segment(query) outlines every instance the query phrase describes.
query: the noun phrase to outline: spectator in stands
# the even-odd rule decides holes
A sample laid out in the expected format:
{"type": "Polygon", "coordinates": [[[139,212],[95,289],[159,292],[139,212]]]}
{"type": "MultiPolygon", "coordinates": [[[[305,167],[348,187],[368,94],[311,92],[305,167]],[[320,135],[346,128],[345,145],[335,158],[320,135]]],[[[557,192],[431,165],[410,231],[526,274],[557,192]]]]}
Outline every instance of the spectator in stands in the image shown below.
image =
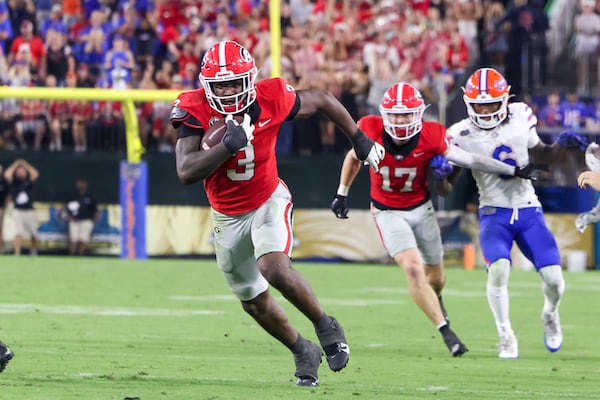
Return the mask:
{"type": "Polygon", "coordinates": [[[133,53],[129,48],[129,44],[122,35],[115,35],[112,42],[112,48],[107,51],[105,55],[103,64],[105,73],[108,81],[108,85],[115,89],[125,89],[130,86],[131,78],[131,72],[135,66],[135,58],[133,53]]]}
{"type": "Polygon", "coordinates": [[[583,102],[579,100],[579,97],[576,91],[571,91],[566,95],[566,99],[560,103],[560,112],[562,116],[562,125],[564,128],[575,129],[585,128],[586,119],[588,115],[588,111],[587,107],[583,102]]]}
{"type": "Polygon", "coordinates": [[[23,159],[17,159],[4,170],[4,177],[10,186],[10,192],[12,201],[14,205],[13,216],[15,227],[15,234],[13,242],[15,255],[21,255],[22,244],[23,238],[30,237],[30,255],[37,255],[37,231],[38,225],[36,213],[34,206],[33,190],[34,184],[39,177],[39,171],[29,163],[23,159]]]}
{"type": "Polygon", "coordinates": [[[144,14],[140,20],[140,24],[135,29],[133,34],[135,42],[135,53],[136,63],[140,65],[143,71],[147,65],[152,64],[158,41],[157,27],[150,19],[148,15],[144,14]]]}
{"type": "Polygon", "coordinates": [[[13,61],[24,60],[28,62],[32,78],[45,79],[46,65],[46,54],[44,42],[41,37],[34,35],[32,22],[28,20],[23,20],[20,27],[21,35],[14,38],[11,45],[7,60],[10,66],[13,61]]]}
{"type": "Polygon", "coordinates": [[[40,35],[46,42],[48,41],[47,34],[50,29],[61,34],[66,35],[67,33],[67,27],[63,21],[62,8],[61,4],[54,4],[51,9],[48,15],[43,17],[40,22],[39,27],[40,35]]]}
{"type": "Polygon", "coordinates": [[[8,201],[8,197],[10,192],[10,188],[8,183],[3,174],[3,167],[0,163],[0,254],[4,253],[3,227],[4,223],[4,218],[6,206],[8,201]]]}
{"type": "Polygon", "coordinates": [[[590,94],[590,86],[591,71],[595,71],[598,60],[598,54],[600,43],[600,16],[595,12],[596,0],[580,0],[581,13],[577,14],[574,19],[575,43],[575,57],[577,61],[577,69],[578,91],[581,94],[590,94]]]}
{"type": "Polygon", "coordinates": [[[86,248],[90,241],[95,222],[98,222],[99,214],[96,199],[89,193],[89,184],[87,180],[79,178],[76,182],[76,193],[67,203],[65,208],[68,216],[69,238],[69,254],[81,256],[85,254],[86,248]]]}
{"type": "MultiPolygon", "coordinates": [[[[74,99],[67,102],[72,121],[71,126],[71,137],[69,142],[72,142],[74,151],[78,153],[86,152],[87,148],[87,127],[92,118],[93,110],[92,102],[88,101],[74,99]]],[[[71,72],[67,74],[66,81],[66,87],[69,88],[79,87],[79,78],[81,75],[71,72]]],[[[88,69],[82,69],[86,71],[88,69]]]]}
{"type": "Polygon", "coordinates": [[[57,84],[56,86],[63,87],[65,86],[65,79],[68,72],[74,72],[75,70],[76,61],[71,46],[66,43],[66,36],[64,33],[57,31],[54,27],[50,27],[47,32],[46,37],[46,56],[47,62],[46,75],[52,75],[56,78],[57,84]]]}
{"type": "Polygon", "coordinates": [[[586,119],[586,128],[587,128],[596,132],[600,132],[600,97],[595,99],[594,104],[590,106],[590,110],[586,119]]]}
{"type": "Polygon", "coordinates": [[[475,60],[475,62],[479,60],[478,30],[478,24],[484,15],[484,11],[481,0],[458,0],[452,2],[452,10],[457,21],[458,27],[458,32],[464,39],[464,43],[467,48],[467,59],[475,60]]]}
{"type": "Polygon", "coordinates": [[[11,23],[9,9],[4,1],[0,1],[0,47],[4,55],[8,50],[8,43],[12,40],[13,36],[13,31],[11,23]]]}
{"type": "Polygon", "coordinates": [[[37,151],[41,150],[43,140],[47,133],[47,126],[48,122],[46,118],[46,112],[48,105],[47,100],[37,99],[25,99],[20,102],[20,113],[15,125],[15,131],[16,137],[22,149],[27,149],[33,146],[33,150],[37,151]],[[33,134],[33,140],[28,136],[33,134]]]}
{"type": "Polygon", "coordinates": [[[508,50],[507,33],[504,24],[498,24],[498,21],[505,15],[505,10],[502,2],[498,1],[491,1],[486,6],[485,13],[483,19],[483,30],[482,34],[483,40],[482,64],[487,65],[499,71],[504,71],[505,61],[506,54],[508,50]]]}
{"type": "Polygon", "coordinates": [[[91,75],[97,77],[100,73],[104,59],[104,55],[110,47],[109,39],[112,33],[110,26],[106,21],[107,16],[105,12],[100,10],[95,10],[91,13],[89,25],[83,28],[79,34],[77,39],[76,54],[77,61],[84,62],[89,66],[91,75]]]}
{"type": "Polygon", "coordinates": [[[560,95],[557,91],[553,91],[547,95],[547,102],[541,109],[538,115],[538,123],[541,128],[558,128],[563,126],[563,115],[560,109],[560,95]]]}
{"type": "MultiPolygon", "coordinates": [[[[62,138],[70,128],[71,121],[72,121],[68,105],[68,101],[64,100],[49,100],[48,114],[49,122],[50,137],[49,150],[52,151],[61,151],[63,143],[62,138]]],[[[57,82],[56,77],[53,75],[47,75],[46,80],[46,87],[57,87],[57,82]]]]}

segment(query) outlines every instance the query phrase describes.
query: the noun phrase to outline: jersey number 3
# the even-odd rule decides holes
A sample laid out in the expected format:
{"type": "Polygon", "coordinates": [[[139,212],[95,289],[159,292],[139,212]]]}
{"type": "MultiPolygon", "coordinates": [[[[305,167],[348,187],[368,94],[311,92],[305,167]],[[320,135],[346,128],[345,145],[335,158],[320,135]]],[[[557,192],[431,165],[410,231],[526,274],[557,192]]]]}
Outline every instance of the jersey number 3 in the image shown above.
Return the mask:
{"type": "Polygon", "coordinates": [[[237,159],[237,168],[227,170],[227,176],[230,180],[235,181],[246,181],[252,179],[254,175],[255,171],[255,162],[254,164],[255,156],[253,144],[249,142],[243,149],[245,156],[237,159]]]}

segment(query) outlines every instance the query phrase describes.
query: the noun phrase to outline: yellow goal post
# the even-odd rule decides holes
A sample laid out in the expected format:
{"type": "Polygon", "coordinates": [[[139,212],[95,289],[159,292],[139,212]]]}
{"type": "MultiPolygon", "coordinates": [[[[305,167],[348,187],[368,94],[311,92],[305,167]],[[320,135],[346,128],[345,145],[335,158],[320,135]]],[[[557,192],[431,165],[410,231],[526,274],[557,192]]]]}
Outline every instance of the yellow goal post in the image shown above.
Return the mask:
{"type": "Polygon", "coordinates": [[[135,102],[168,101],[176,100],[179,91],[167,90],[126,89],[122,90],[99,88],[62,88],[28,87],[19,88],[13,87],[1,87],[0,92],[0,98],[27,99],[58,100],[116,101],[121,103],[125,125],[127,149],[127,162],[132,163],[139,163],[144,150],[139,135],[139,127],[135,102]]]}

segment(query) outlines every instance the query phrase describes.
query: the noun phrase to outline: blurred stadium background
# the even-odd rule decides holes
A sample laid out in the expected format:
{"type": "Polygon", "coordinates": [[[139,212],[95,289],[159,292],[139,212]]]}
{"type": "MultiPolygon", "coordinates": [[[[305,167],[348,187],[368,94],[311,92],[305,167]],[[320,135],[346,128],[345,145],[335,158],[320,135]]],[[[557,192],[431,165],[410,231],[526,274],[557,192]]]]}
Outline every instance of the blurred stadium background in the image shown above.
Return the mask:
{"type": "MultiPolygon", "coordinates": [[[[493,65],[506,74],[516,99],[528,101],[538,112],[540,135],[549,142],[563,129],[575,129],[595,140],[599,134],[598,51],[583,54],[575,44],[582,33],[575,22],[580,14],[589,14],[590,0],[440,1],[391,0],[337,1],[171,1],[81,1],[75,11],[68,9],[72,2],[39,1],[32,10],[28,1],[0,1],[0,20],[11,26],[11,36],[3,44],[6,74],[0,77],[8,87],[2,95],[2,133],[0,163],[5,166],[17,158],[24,158],[42,172],[34,192],[40,225],[41,254],[66,254],[66,225],[58,216],[79,177],[87,178],[103,213],[95,228],[91,254],[134,258],[157,257],[209,257],[213,256],[208,206],[201,184],[185,187],[176,179],[173,150],[173,134],[164,119],[177,92],[197,88],[197,70],[203,51],[218,39],[237,39],[252,50],[264,76],[281,75],[298,88],[319,84],[335,93],[357,118],[371,111],[369,88],[387,80],[411,79],[421,88],[431,106],[426,117],[448,125],[466,116],[460,89],[466,75],[481,65],[493,65]],[[68,123],[62,133],[61,149],[50,132],[51,120],[70,117],[55,114],[55,103],[75,99],[89,102],[91,113],[86,119],[86,148],[74,144],[68,123]],[[17,38],[39,36],[49,53],[55,40],[68,67],[56,70],[56,89],[47,84],[49,57],[44,64],[20,54],[17,38]],[[143,165],[144,175],[136,190],[137,218],[137,251],[126,251],[131,221],[124,212],[124,187],[136,165],[143,165]],[[22,142],[15,136],[18,123],[24,118],[23,107],[35,103],[47,130],[40,148],[33,148],[30,131],[22,142]],[[124,71],[100,58],[110,50],[121,49],[123,38],[135,59],[124,71]],[[104,50],[94,58],[85,49],[93,40],[88,33],[96,18],[105,32],[100,40],[104,50]],[[553,93],[563,102],[561,113],[572,116],[556,123],[545,110],[553,93]],[[382,50],[376,65],[386,62],[398,73],[391,76],[377,76],[373,55],[382,50]],[[15,73],[23,63],[30,66],[27,84],[16,84],[15,73]],[[578,107],[568,107],[569,94],[576,94],[578,107]],[[152,36],[151,47],[144,46],[143,33],[152,36]],[[317,54],[315,59],[307,59],[307,51],[317,54]],[[490,45],[499,41],[500,50],[490,45]]],[[[298,259],[330,261],[388,262],[368,211],[368,185],[366,172],[360,175],[350,194],[350,220],[337,221],[328,209],[335,190],[343,155],[350,145],[334,128],[317,119],[287,126],[278,145],[280,174],[294,192],[296,245],[294,255],[298,259]]],[[[553,166],[535,184],[560,247],[564,265],[583,262],[588,269],[600,267],[600,236],[595,226],[580,234],[574,228],[576,214],[591,209],[598,197],[592,191],[577,189],[575,177],[585,168],[581,151],[573,151],[569,158],[553,166]]],[[[470,255],[476,239],[477,222],[469,206],[474,202],[472,181],[467,174],[450,198],[435,198],[449,265],[482,268],[482,259],[470,255]]],[[[9,252],[13,233],[10,203],[4,219],[5,252],[9,252]]],[[[516,252],[514,265],[525,270],[531,266],[516,252]]],[[[598,4],[594,2],[590,14],[598,16],[598,4]]]]}

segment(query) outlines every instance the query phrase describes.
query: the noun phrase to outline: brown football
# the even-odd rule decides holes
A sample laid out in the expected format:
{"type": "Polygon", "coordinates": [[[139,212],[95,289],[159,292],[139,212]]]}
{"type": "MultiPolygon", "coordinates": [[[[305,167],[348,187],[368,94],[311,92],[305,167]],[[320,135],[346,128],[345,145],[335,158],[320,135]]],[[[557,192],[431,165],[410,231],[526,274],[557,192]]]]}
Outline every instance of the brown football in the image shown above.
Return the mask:
{"type": "MultiPolygon", "coordinates": [[[[226,132],[226,127],[225,118],[213,122],[205,132],[201,140],[201,144],[200,145],[202,150],[207,150],[213,147],[221,142],[226,132]]],[[[243,118],[239,116],[234,116],[234,119],[241,123],[243,120],[243,118]]]]}

